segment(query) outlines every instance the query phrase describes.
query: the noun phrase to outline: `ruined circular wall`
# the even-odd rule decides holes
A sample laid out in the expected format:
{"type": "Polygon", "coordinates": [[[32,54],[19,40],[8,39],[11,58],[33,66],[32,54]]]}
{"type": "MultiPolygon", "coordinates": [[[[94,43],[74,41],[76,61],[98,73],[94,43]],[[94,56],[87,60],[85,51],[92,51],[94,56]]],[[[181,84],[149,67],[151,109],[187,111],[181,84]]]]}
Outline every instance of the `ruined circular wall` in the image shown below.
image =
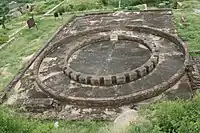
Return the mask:
{"type": "MultiPolygon", "coordinates": [[[[120,72],[109,73],[109,72],[99,76],[92,73],[88,74],[83,73],[73,69],[69,64],[69,60],[73,53],[86,46],[91,43],[96,43],[100,42],[107,41],[110,43],[114,43],[111,41],[109,36],[104,36],[91,39],[87,40],[86,42],[82,42],[74,47],[69,54],[67,54],[64,70],[64,73],[69,77],[75,81],[78,82],[85,84],[101,86],[106,86],[123,84],[126,83],[131,82],[140,78],[150,73],[156,66],[158,62],[158,51],[156,51],[156,46],[152,44],[149,44],[145,43],[145,41],[138,38],[127,36],[119,35],[118,38],[119,41],[124,40],[122,41],[127,41],[136,42],[145,46],[151,54],[150,58],[148,60],[144,62],[140,61],[142,65],[132,70],[126,71],[122,69],[123,72],[119,73],[120,72]]],[[[79,68],[80,66],[77,66],[79,65],[85,65],[80,61],[78,62],[81,62],[76,66],[79,68]]],[[[88,69],[86,68],[91,66],[89,63],[84,69],[88,69]]],[[[123,63],[118,65],[124,67],[123,63]]],[[[143,53],[143,57],[141,58],[145,58],[143,53]]],[[[125,51],[123,52],[127,52],[129,51],[125,51]]],[[[117,53],[115,54],[119,54],[121,53],[117,53]]],[[[115,66],[113,65],[113,67],[117,67],[115,66]]],[[[111,45],[113,44],[108,44],[111,45]]],[[[130,44],[133,45],[135,44],[130,44]]],[[[102,55],[97,55],[100,56],[102,55]]],[[[124,57],[127,58],[129,57],[124,57]]]]}
{"type": "Polygon", "coordinates": [[[188,54],[187,49],[183,43],[180,39],[174,36],[169,34],[153,28],[133,26],[125,26],[123,27],[104,27],[88,30],[69,36],[68,36],[63,39],[58,41],[47,48],[39,57],[34,65],[34,69],[35,79],[39,87],[46,93],[52,97],[61,101],[73,104],[89,106],[119,106],[133,102],[138,102],[158,95],[176,83],[182,76],[185,72],[185,70],[188,60],[188,54]],[[126,32],[133,32],[133,34],[131,35],[118,34],[118,40],[127,40],[140,43],[144,45],[148,48],[151,53],[149,60],[139,67],[135,69],[125,72],[108,75],[99,76],[95,75],[91,75],[79,72],[68,66],[69,59],[73,53],[92,42],[93,43],[101,41],[110,40],[109,36],[111,31],[120,30],[126,32]],[[66,50],[61,48],[65,57],[62,63],[58,64],[62,70],[62,77],[67,79],[65,83],[62,83],[62,86],[57,87],[53,86],[50,82],[54,82],[53,78],[46,83],[40,79],[40,68],[46,56],[51,55],[57,50],[60,49],[59,47],[64,47],[66,44],[66,50]],[[168,44],[161,44],[165,47],[160,47],[159,44],[155,44],[147,39],[150,35],[161,38],[166,39],[168,42],[170,47],[175,47],[179,53],[172,56],[168,55],[169,51],[168,44]],[[139,37],[134,37],[134,33],[141,34],[141,38],[139,37]],[[174,69],[169,67],[170,66],[172,67],[174,62],[178,63],[174,69]],[[101,35],[98,33],[107,33],[107,35],[101,35]],[[167,67],[168,62],[172,64],[167,67]],[[74,84],[75,84],[75,87],[69,87],[74,84]],[[161,79],[157,79],[161,74],[161,79]],[[166,56],[165,60],[161,59],[166,56]],[[85,42],[83,38],[87,38],[85,42]],[[79,39],[79,43],[75,42],[79,39]],[[154,80],[154,76],[155,78],[159,81],[154,80]],[[73,80],[74,82],[70,81],[73,80]]]}

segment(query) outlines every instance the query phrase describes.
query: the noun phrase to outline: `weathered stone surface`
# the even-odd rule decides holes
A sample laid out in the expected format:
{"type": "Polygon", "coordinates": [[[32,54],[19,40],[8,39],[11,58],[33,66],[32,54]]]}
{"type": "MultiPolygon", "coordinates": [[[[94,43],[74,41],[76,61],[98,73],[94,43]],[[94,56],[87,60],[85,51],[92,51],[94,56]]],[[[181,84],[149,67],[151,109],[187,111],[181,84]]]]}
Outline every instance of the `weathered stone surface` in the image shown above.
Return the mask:
{"type": "Polygon", "coordinates": [[[23,103],[23,107],[24,105],[26,109],[33,112],[42,112],[48,109],[54,108],[58,106],[58,102],[55,100],[51,98],[39,98],[35,99],[26,99],[23,103]]]}

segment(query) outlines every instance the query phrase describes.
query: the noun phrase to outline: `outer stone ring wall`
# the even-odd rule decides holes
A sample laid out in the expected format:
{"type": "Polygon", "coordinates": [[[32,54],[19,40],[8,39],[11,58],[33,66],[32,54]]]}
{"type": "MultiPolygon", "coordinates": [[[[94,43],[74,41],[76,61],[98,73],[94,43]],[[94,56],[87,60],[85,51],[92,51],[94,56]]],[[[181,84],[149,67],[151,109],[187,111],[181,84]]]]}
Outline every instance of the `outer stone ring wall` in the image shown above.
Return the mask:
{"type": "Polygon", "coordinates": [[[86,74],[79,72],[76,71],[68,65],[68,61],[72,54],[77,51],[77,50],[82,48],[89,44],[104,41],[108,41],[110,40],[110,36],[106,35],[108,36],[102,36],[90,39],[86,41],[76,45],[73,49],[71,49],[70,53],[68,53],[65,61],[65,66],[63,69],[64,73],[71,79],[77,82],[84,84],[88,84],[98,86],[106,86],[117,85],[126,83],[134,81],[148,74],[155,68],[158,63],[159,55],[158,50],[154,44],[145,42],[146,41],[139,38],[123,35],[118,35],[118,40],[127,40],[136,42],[141,44],[145,46],[151,51],[152,55],[148,61],[146,63],[139,67],[135,69],[128,72],[118,73],[113,75],[99,76],[92,75],[86,74]]]}
{"type": "MultiPolygon", "coordinates": [[[[65,44],[78,37],[86,35],[90,35],[94,33],[109,31],[113,28],[111,27],[105,27],[97,28],[79,33],[69,36],[63,39],[58,41],[45,49],[39,56],[36,61],[34,65],[34,71],[35,79],[37,83],[41,90],[49,95],[49,96],[61,101],[66,102],[70,104],[74,104],[84,106],[120,106],[126,104],[128,104],[134,102],[138,102],[158,95],[172,86],[185,74],[185,70],[188,63],[189,57],[187,48],[183,42],[177,37],[172,35],[153,28],[146,27],[130,26],[126,26],[121,29],[128,31],[131,31],[144,32],[148,34],[151,34],[168,39],[170,41],[176,44],[177,46],[184,55],[184,63],[173,76],[169,77],[169,79],[151,88],[134,93],[118,96],[113,96],[115,95],[106,98],[104,97],[91,98],[89,97],[79,97],[72,95],[68,95],[66,96],[56,92],[56,91],[49,86],[45,85],[41,80],[39,76],[39,71],[40,65],[45,57],[50,51],[51,50],[62,44],[65,44]]],[[[105,80],[104,78],[105,82],[108,82],[105,80]]],[[[131,75],[131,73],[128,74],[131,75]]]]}

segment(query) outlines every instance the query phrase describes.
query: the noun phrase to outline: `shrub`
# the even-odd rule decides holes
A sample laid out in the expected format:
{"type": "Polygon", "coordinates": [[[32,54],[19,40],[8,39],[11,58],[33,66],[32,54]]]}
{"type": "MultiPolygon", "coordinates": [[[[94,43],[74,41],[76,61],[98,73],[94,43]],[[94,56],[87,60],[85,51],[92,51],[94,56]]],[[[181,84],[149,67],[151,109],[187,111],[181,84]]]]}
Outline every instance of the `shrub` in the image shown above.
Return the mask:
{"type": "Polygon", "coordinates": [[[56,12],[71,12],[73,9],[73,5],[69,4],[65,4],[67,3],[64,4],[57,9],[56,12]]]}
{"type": "Polygon", "coordinates": [[[118,4],[118,0],[110,0],[108,1],[108,5],[109,5],[113,7],[117,8],[119,3],[118,4]]]}
{"type": "Polygon", "coordinates": [[[45,12],[45,8],[49,7],[48,6],[48,4],[47,6],[44,2],[39,4],[34,8],[34,10],[37,14],[38,15],[45,14],[46,10],[45,12]]]}
{"type": "Polygon", "coordinates": [[[98,130],[108,124],[107,122],[95,121],[62,121],[58,121],[59,123],[59,128],[54,128],[54,122],[49,120],[47,121],[43,121],[34,119],[27,119],[19,116],[15,114],[9,109],[4,107],[0,107],[0,133],[99,133],[98,130]]]}
{"type": "Polygon", "coordinates": [[[0,31],[0,45],[6,43],[9,39],[8,35],[6,35],[4,31],[0,31]]]}
{"type": "Polygon", "coordinates": [[[64,5],[65,5],[66,9],[65,7],[66,12],[67,10],[72,11],[79,11],[88,10],[95,9],[99,9],[103,7],[103,2],[102,4],[101,0],[69,0],[71,1],[66,1],[64,5]]]}
{"type": "Polygon", "coordinates": [[[46,133],[50,131],[53,126],[54,125],[52,125],[48,123],[44,124],[40,121],[34,120],[28,119],[30,120],[14,115],[13,112],[12,112],[5,108],[0,107],[0,133],[46,133]]]}
{"type": "Polygon", "coordinates": [[[108,4],[108,0],[100,0],[100,2],[101,2],[103,6],[107,6],[108,4]]]}
{"type": "Polygon", "coordinates": [[[159,103],[152,105],[144,110],[143,109],[143,113],[147,116],[147,119],[149,119],[151,123],[151,125],[147,125],[135,126],[131,127],[130,131],[140,130],[145,133],[149,132],[162,133],[199,133],[200,129],[200,94],[198,94],[194,99],[186,101],[182,100],[172,101],[167,101],[159,103]]]}
{"type": "MultiPolygon", "coordinates": [[[[98,9],[102,8],[106,6],[107,7],[114,8],[118,8],[119,4],[119,0],[69,0],[64,2],[66,3],[62,6],[59,8],[63,8],[64,6],[65,11],[69,12],[70,11],[81,11],[85,10],[98,9]]],[[[130,10],[138,10],[136,9],[130,9],[133,7],[142,4],[147,4],[149,6],[154,6],[159,7],[160,2],[161,3],[174,3],[174,0],[121,0],[121,8],[123,9],[128,8],[130,10]]],[[[167,5],[167,7],[169,7],[168,4],[167,5]]],[[[175,4],[171,4],[173,5],[175,4]]]]}
{"type": "Polygon", "coordinates": [[[34,13],[35,11],[37,15],[45,14],[47,11],[51,9],[55,6],[61,2],[61,0],[50,0],[46,1],[43,1],[39,2],[39,3],[34,9],[34,13]]]}

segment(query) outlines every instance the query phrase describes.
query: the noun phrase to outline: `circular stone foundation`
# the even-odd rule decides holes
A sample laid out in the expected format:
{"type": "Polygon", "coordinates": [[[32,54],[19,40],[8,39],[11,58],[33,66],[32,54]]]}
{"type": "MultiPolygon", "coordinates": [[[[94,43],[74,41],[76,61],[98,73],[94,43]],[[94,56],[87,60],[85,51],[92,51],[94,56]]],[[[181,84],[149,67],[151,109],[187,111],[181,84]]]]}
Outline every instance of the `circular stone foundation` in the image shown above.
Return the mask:
{"type": "Polygon", "coordinates": [[[128,36],[118,35],[118,40],[111,41],[110,36],[103,36],[98,38],[92,39],[77,45],[67,56],[65,65],[64,72],[69,78],[81,83],[99,86],[104,86],[117,85],[127,83],[138,79],[150,73],[156,66],[158,62],[158,51],[156,51],[156,46],[153,44],[147,44],[145,41],[138,38],[128,36]]]}
{"type": "Polygon", "coordinates": [[[118,31],[119,27],[105,27],[97,28],[85,31],[72,35],[60,40],[46,48],[38,57],[34,65],[34,73],[37,84],[43,92],[56,99],[71,104],[87,106],[119,106],[141,101],[158,95],[172,86],[184,75],[188,59],[187,49],[182,41],[177,37],[153,28],[132,26],[125,26],[118,31]],[[113,30],[117,32],[113,36],[113,30]]]}

